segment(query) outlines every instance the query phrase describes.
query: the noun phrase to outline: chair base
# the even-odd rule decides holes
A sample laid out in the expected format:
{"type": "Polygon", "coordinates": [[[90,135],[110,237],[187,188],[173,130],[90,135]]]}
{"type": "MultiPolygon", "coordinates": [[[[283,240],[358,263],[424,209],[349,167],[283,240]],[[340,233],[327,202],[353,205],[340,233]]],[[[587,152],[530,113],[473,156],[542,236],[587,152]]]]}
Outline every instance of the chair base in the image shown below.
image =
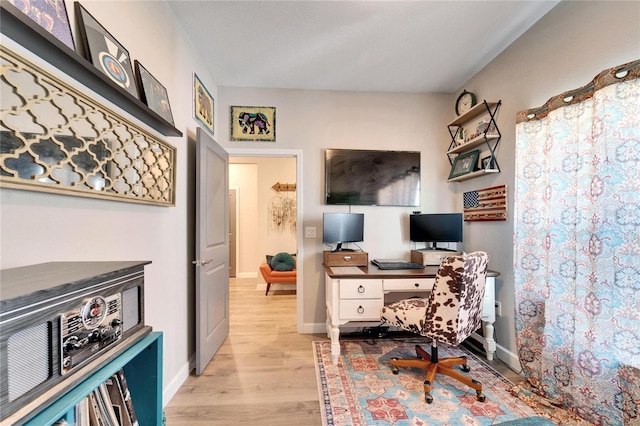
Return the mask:
{"type": "Polygon", "coordinates": [[[467,358],[463,356],[459,357],[437,359],[437,347],[432,346],[433,356],[434,361],[432,361],[432,356],[419,346],[415,346],[418,359],[404,359],[392,358],[390,362],[392,366],[392,373],[398,374],[398,367],[420,368],[426,372],[424,384],[425,400],[428,403],[433,403],[433,398],[430,394],[432,385],[434,381],[436,374],[442,374],[450,377],[476,390],[477,397],[478,401],[485,402],[485,397],[482,391],[482,384],[478,381],[470,378],[452,367],[460,365],[462,370],[465,372],[471,371],[467,364],[467,358]]]}

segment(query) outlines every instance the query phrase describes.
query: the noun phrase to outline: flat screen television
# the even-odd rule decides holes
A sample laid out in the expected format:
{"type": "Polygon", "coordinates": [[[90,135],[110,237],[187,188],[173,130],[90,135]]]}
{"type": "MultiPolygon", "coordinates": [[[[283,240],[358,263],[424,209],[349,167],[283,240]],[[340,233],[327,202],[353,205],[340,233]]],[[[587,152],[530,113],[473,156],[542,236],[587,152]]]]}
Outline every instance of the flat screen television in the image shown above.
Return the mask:
{"type": "Polygon", "coordinates": [[[334,251],[349,251],[341,246],[345,243],[358,242],[363,242],[364,230],[364,214],[358,213],[323,213],[323,243],[329,245],[336,244],[334,251]]]}
{"type": "Polygon", "coordinates": [[[410,240],[414,242],[422,242],[429,243],[431,249],[437,249],[437,243],[463,242],[463,217],[462,213],[445,213],[443,214],[414,214],[410,215],[410,240]]]}
{"type": "Polygon", "coordinates": [[[406,206],[415,207],[420,205],[420,151],[391,151],[340,149],[326,149],[325,154],[325,204],[334,205],[406,206]]]}

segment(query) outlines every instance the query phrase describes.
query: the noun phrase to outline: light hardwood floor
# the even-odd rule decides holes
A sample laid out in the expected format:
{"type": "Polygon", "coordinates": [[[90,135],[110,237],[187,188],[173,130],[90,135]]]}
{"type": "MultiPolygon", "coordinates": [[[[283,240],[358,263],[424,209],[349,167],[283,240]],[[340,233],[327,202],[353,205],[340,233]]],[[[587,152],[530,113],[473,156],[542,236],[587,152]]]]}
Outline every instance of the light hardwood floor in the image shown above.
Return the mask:
{"type": "MultiPolygon", "coordinates": [[[[296,330],[296,296],[294,291],[270,291],[268,296],[256,288],[256,279],[230,279],[230,333],[223,345],[200,377],[190,376],[165,408],[168,426],[206,425],[279,425],[304,426],[321,425],[321,419],[312,347],[312,340],[327,340],[326,334],[298,334],[296,330]]],[[[518,376],[499,361],[488,362],[512,381],[518,381],[518,376]]]]}

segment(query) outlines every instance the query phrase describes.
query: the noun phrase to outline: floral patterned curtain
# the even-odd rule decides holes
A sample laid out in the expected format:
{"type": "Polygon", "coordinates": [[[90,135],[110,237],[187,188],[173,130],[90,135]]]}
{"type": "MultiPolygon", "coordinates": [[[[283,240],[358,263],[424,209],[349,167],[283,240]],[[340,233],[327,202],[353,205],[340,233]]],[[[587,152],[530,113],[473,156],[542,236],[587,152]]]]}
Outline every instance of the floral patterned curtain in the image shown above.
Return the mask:
{"type": "Polygon", "coordinates": [[[517,119],[516,134],[515,222],[514,251],[517,344],[520,360],[528,383],[534,391],[585,420],[602,425],[640,425],[640,60],[601,72],[590,84],[550,99],[543,107],[520,112],[517,119]]]}

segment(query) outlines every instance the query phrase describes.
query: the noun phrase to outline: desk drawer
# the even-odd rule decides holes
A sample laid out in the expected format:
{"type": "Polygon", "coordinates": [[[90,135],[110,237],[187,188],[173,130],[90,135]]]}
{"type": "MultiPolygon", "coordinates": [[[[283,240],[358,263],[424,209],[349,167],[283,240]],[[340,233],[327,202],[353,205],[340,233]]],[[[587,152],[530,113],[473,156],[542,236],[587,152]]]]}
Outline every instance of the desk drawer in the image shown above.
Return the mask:
{"type": "Polygon", "coordinates": [[[385,292],[394,291],[431,291],[433,287],[435,280],[434,278],[401,278],[397,279],[383,279],[383,287],[385,292]]]}
{"type": "Polygon", "coordinates": [[[383,298],[377,299],[353,300],[340,300],[340,320],[357,321],[380,321],[380,314],[383,304],[383,298]]]}
{"type": "Polygon", "coordinates": [[[346,251],[342,252],[333,252],[325,251],[323,254],[323,262],[325,266],[368,266],[368,252],[350,252],[346,251]]]}
{"type": "Polygon", "coordinates": [[[378,279],[341,279],[339,284],[340,290],[340,299],[378,299],[383,297],[382,284],[382,280],[378,279]]]}

